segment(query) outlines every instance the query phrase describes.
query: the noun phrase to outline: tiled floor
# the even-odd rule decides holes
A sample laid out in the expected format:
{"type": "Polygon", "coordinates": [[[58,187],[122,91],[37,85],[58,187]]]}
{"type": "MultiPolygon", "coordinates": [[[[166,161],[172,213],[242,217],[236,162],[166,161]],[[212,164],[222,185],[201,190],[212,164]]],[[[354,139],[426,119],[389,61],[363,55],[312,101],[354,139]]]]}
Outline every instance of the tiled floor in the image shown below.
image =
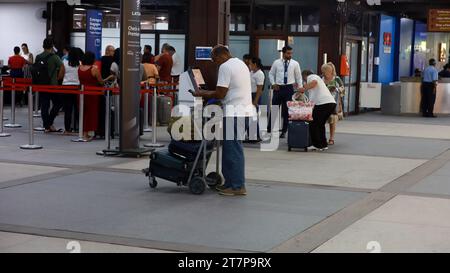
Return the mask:
{"type": "MultiPolygon", "coordinates": [[[[27,142],[27,127],[10,131],[14,137],[0,139],[0,235],[0,252],[70,252],[66,243],[75,241],[80,243],[82,252],[157,252],[161,249],[172,251],[270,251],[276,247],[288,246],[287,242],[295,238],[317,252],[370,252],[373,246],[383,252],[450,252],[450,163],[434,159],[449,152],[450,144],[450,117],[442,117],[428,121],[415,117],[393,117],[370,113],[348,118],[339,124],[336,144],[326,153],[287,152],[286,143],[282,140],[277,151],[263,152],[255,145],[245,145],[248,196],[239,198],[222,197],[209,190],[202,196],[191,195],[186,188],[178,188],[175,184],[161,180],[157,189],[151,190],[140,170],[148,166],[148,158],[136,159],[97,156],[95,152],[105,148],[104,140],[88,143],[72,143],[68,136],[36,134],[36,142],[44,146],[42,151],[21,151],[18,146],[27,142]],[[398,179],[406,174],[423,173],[422,168],[428,164],[436,170],[399,195],[390,193],[385,184],[395,184],[398,179]],[[319,239],[311,240],[303,238],[304,233],[319,239]]],[[[164,128],[159,128],[158,140],[167,144],[169,138],[164,128]]],[[[24,109],[19,109],[18,121],[26,124],[24,109]]],[[[142,138],[143,144],[151,141],[151,132],[142,138]]],[[[214,156],[208,169],[215,170],[214,156]]],[[[56,120],[61,127],[62,116],[56,120]]]]}

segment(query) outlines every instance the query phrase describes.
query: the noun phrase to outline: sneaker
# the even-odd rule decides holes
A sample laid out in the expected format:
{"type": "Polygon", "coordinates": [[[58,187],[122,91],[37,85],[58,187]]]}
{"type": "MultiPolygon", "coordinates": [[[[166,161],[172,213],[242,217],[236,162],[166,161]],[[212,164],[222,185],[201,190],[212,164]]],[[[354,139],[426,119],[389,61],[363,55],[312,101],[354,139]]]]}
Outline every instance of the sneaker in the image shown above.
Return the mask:
{"type": "Polygon", "coordinates": [[[218,191],[222,191],[228,188],[223,185],[219,185],[214,188],[218,191]]]}
{"type": "Polygon", "coordinates": [[[227,188],[223,190],[219,191],[219,194],[225,196],[242,196],[247,195],[247,191],[246,191],[245,187],[240,188],[242,189],[235,190],[231,188],[227,188]]]}
{"type": "Polygon", "coordinates": [[[314,146],[310,146],[306,149],[309,151],[315,151],[320,150],[316,147],[314,146]]]}

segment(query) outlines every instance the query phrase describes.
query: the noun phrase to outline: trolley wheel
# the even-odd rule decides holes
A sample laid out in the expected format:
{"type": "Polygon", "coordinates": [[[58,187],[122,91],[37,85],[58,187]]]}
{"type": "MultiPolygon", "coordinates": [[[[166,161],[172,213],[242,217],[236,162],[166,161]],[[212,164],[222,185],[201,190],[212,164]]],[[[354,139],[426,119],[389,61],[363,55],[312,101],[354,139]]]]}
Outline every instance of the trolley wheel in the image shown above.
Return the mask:
{"type": "Polygon", "coordinates": [[[288,150],[289,152],[293,150],[292,149],[289,145],[288,147],[288,150]]]}
{"type": "Polygon", "coordinates": [[[208,174],[206,178],[206,181],[208,185],[211,189],[215,189],[218,185],[222,185],[224,181],[223,177],[219,174],[216,172],[212,172],[208,174]]]}
{"type": "Polygon", "coordinates": [[[206,188],[204,179],[201,177],[193,177],[190,182],[188,186],[191,193],[194,194],[198,195],[202,194],[205,190],[206,188]]]}
{"type": "Polygon", "coordinates": [[[308,148],[304,148],[304,151],[307,152],[308,152],[308,148]]]}
{"type": "Polygon", "coordinates": [[[149,184],[150,188],[154,189],[155,188],[156,188],[158,184],[156,178],[154,177],[149,177],[149,184]]]}

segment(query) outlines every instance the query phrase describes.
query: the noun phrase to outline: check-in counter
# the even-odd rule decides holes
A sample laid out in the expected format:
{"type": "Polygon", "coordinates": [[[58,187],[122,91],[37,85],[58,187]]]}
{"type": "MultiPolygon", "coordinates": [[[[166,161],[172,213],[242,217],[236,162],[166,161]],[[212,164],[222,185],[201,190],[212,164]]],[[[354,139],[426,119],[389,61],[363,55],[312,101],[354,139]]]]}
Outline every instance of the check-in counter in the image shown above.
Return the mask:
{"type": "MultiPolygon", "coordinates": [[[[421,92],[421,78],[402,78],[400,82],[392,83],[388,85],[383,85],[381,99],[381,110],[383,114],[395,115],[406,114],[420,114],[421,92]]],[[[450,79],[444,79],[438,82],[436,101],[434,111],[435,114],[450,114],[450,79]]]]}

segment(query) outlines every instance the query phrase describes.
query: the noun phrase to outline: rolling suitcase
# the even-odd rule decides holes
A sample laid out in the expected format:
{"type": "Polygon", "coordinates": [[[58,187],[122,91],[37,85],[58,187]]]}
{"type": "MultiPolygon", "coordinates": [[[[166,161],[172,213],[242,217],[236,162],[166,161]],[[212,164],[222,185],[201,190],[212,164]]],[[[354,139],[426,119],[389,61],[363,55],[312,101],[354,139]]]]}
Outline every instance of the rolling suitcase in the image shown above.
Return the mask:
{"type": "Polygon", "coordinates": [[[309,148],[311,142],[310,139],[309,126],[309,122],[301,121],[289,121],[288,132],[288,151],[292,151],[292,148],[297,148],[304,149],[306,153],[307,151],[308,146],[309,148]]]}
{"type": "Polygon", "coordinates": [[[160,126],[161,125],[168,125],[170,120],[172,107],[172,101],[170,97],[166,96],[159,96],[158,98],[157,111],[157,118],[160,126]]]}
{"type": "Polygon", "coordinates": [[[168,151],[168,149],[161,149],[163,150],[156,151],[151,154],[151,158],[149,168],[150,175],[154,177],[157,177],[171,181],[180,183],[184,182],[189,174],[188,170],[189,166],[185,159],[175,156],[168,151]]]}

